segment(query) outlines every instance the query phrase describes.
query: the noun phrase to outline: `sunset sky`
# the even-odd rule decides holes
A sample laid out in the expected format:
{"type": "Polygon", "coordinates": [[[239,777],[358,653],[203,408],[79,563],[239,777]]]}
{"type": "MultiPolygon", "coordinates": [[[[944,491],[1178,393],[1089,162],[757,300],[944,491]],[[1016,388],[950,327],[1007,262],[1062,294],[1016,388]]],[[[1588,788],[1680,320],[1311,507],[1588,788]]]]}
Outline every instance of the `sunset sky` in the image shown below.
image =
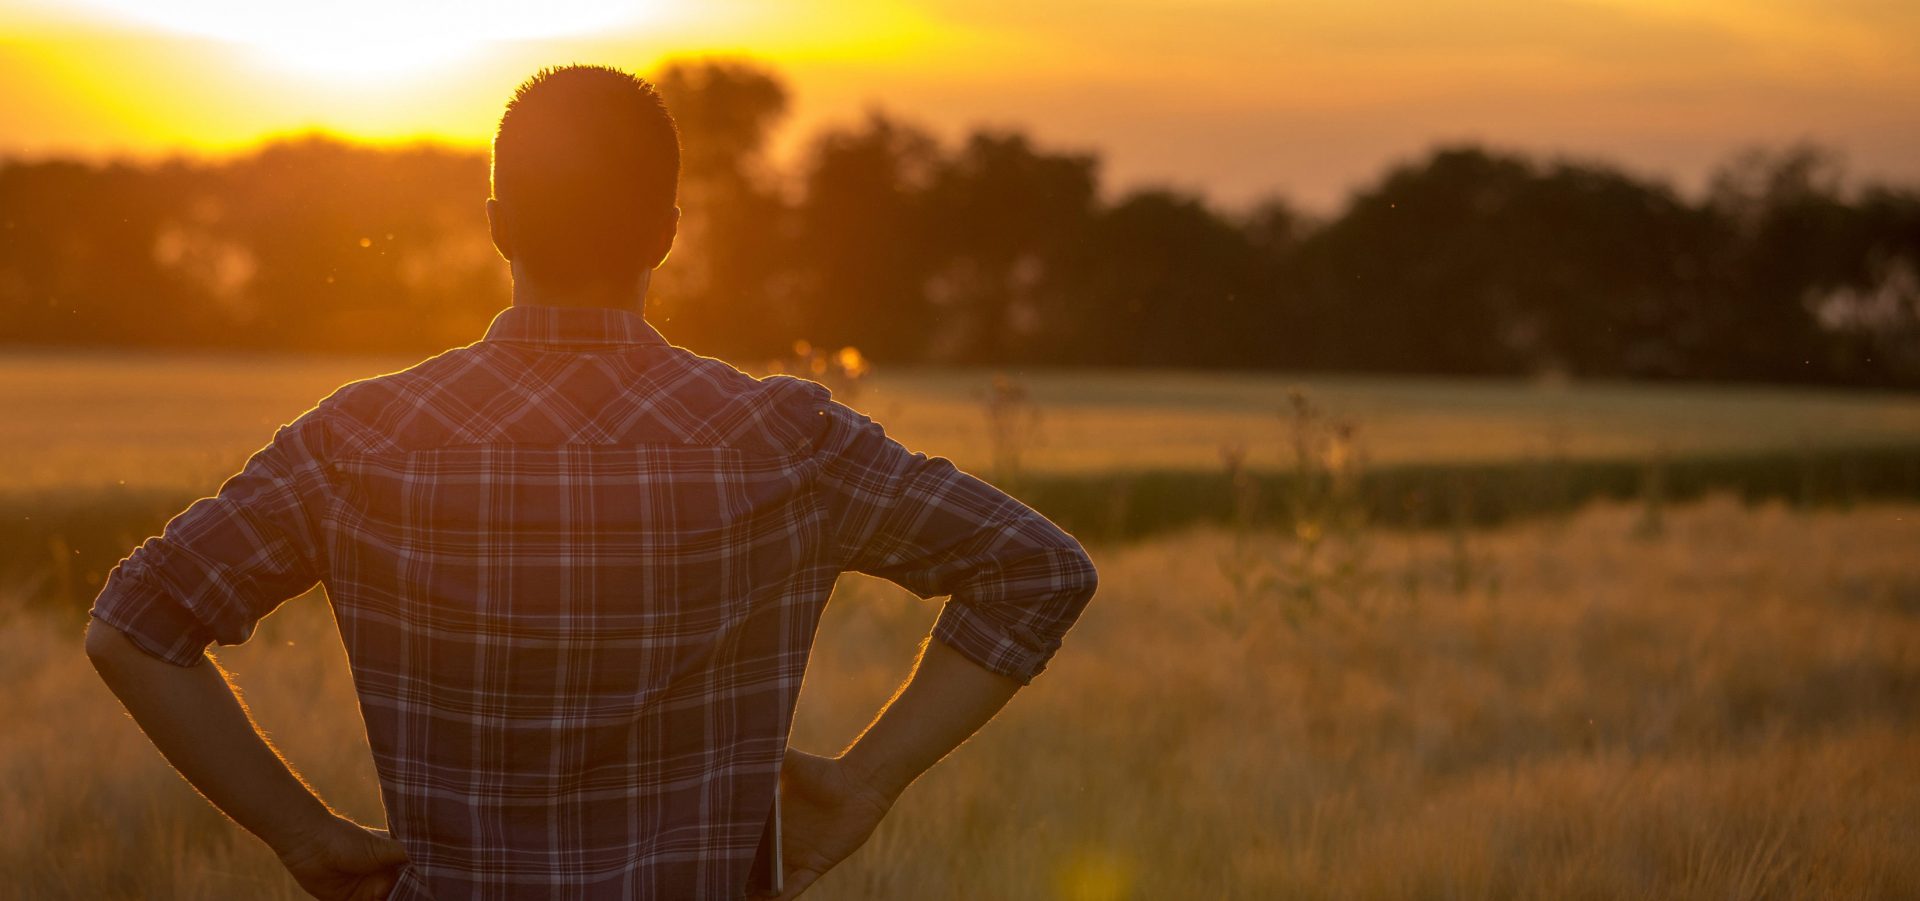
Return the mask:
{"type": "Polygon", "coordinates": [[[0,154],[218,152],[312,126],[379,141],[426,137],[476,145],[485,141],[512,86],[542,64],[601,61],[645,72],[667,57],[718,53],[759,59],[783,73],[796,95],[783,153],[825,121],[849,121],[874,104],[953,136],[972,124],[1021,125],[1049,146],[1101,151],[1110,187],[1169,183],[1236,204],[1272,192],[1324,209],[1391,163],[1441,141],[1474,139],[1512,148],[1610,160],[1693,187],[1712,165],[1740,147],[1809,138],[1840,148],[1854,174],[1920,184],[1920,3],[1909,0],[1583,0],[1352,0],[1348,2],[1072,0],[786,3],[727,0],[686,3],[597,4],[575,0],[266,4],[241,0],[0,0],[0,154]]]}

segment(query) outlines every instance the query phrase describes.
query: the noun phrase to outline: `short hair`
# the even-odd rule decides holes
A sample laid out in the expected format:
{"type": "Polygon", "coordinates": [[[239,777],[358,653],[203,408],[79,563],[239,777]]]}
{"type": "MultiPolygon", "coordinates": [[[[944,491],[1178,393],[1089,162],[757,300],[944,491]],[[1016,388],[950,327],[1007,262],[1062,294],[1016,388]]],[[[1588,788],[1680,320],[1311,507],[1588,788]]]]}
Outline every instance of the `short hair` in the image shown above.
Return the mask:
{"type": "Polygon", "coordinates": [[[513,255],[523,268],[547,284],[566,287],[633,280],[649,264],[635,246],[669,219],[676,200],[681,153],[676,125],[652,84],[628,72],[596,64],[544,68],[518,87],[502,115],[493,143],[490,191],[511,210],[513,255]]]}

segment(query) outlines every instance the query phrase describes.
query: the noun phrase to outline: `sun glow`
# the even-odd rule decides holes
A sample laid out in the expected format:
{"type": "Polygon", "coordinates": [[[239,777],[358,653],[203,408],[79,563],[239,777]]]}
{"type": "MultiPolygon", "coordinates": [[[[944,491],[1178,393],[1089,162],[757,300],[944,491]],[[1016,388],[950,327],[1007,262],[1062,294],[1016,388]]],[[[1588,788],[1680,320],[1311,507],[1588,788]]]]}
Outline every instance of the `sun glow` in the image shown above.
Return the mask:
{"type": "Polygon", "coordinates": [[[643,23],[655,17],[656,10],[647,4],[610,4],[579,0],[543,0],[533,3],[493,0],[417,0],[337,0],[324,4],[259,3],[255,0],[201,0],[157,4],[144,0],[82,0],[84,7],[120,19],[170,31],[232,43],[264,63],[290,71],[333,78],[388,75],[431,70],[466,58],[492,43],[593,34],[643,23]]]}

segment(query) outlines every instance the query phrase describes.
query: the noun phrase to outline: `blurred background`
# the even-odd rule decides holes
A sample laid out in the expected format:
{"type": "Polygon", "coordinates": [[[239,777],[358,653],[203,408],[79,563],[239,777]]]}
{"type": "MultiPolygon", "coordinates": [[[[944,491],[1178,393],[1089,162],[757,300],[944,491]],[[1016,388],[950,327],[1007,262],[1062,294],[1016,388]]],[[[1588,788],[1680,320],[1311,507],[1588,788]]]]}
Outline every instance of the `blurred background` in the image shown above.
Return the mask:
{"type": "Polygon", "coordinates": [[[511,88],[543,63],[603,60],[656,79],[685,131],[687,234],[656,290],[654,315],[676,343],[736,358],[771,359],[798,341],[858,348],[878,363],[1055,364],[1728,380],[1913,387],[1920,384],[1920,156],[1920,13],[1896,3],[1316,3],[776,4],[510,4],[337,4],[303,14],[238,2],[10,4],[3,16],[0,201],[0,333],[11,344],[425,352],[473,339],[504,296],[504,274],[485,237],[486,141],[511,88]]]}
{"type": "MultiPolygon", "coordinates": [[[[648,316],[673,342],[752,370],[815,377],[901,438],[1010,488],[1093,546],[1104,588],[1054,667],[1000,721],[917,788],[867,852],[820,885],[824,898],[1490,897],[1894,898],[1920,893],[1920,557],[1920,25],[1920,5],[1882,0],[1512,0],[707,3],[0,0],[0,658],[0,722],[0,875],[32,897],[298,897],[273,860],[170,775],[80,663],[78,629],[112,564],[333,388],[475,340],[509,299],[507,269],[487,240],[488,140],[511,90],[542,65],[603,62],[655,80],[683,131],[682,235],[648,298],[648,316]]],[[[371,822],[382,816],[340,649],[317,590],[223,657],[288,755],[329,798],[371,822]]],[[[880,583],[849,577],[824,626],[795,733],[802,748],[837,749],[903,675],[935,609],[880,583]]]]}

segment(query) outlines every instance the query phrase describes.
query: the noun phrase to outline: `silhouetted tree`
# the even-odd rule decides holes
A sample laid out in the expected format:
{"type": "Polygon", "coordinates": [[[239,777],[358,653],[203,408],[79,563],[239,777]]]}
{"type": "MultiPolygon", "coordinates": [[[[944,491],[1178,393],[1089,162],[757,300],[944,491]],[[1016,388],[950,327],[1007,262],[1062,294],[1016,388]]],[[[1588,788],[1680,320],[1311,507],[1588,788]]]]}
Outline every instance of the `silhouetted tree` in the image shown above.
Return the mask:
{"type": "Polygon", "coordinates": [[[1714,175],[1707,206],[1722,226],[1717,275],[1726,283],[1713,310],[1720,340],[1698,350],[1701,357],[1718,356],[1716,369],[1731,377],[1782,381],[1839,380],[1874,383],[1897,382],[1904,364],[1900,336],[1911,334],[1917,293],[1912,276],[1920,259],[1913,195],[1870,188],[1859,201],[1849,196],[1838,156],[1818,146],[1800,145],[1777,151],[1755,150],[1741,154],[1714,175]]]}
{"type": "Polygon", "coordinates": [[[1064,259],[1073,251],[1073,242],[1084,239],[1093,216],[1098,164],[1092,155],[1045,153],[1034,148],[1024,133],[978,131],[938,170],[929,193],[931,224],[927,236],[941,259],[930,286],[932,302],[940,309],[940,338],[932,352],[941,357],[977,362],[1029,359],[1045,351],[1032,340],[1046,329],[1045,315],[1064,305],[1064,259]]]}
{"type": "Polygon", "coordinates": [[[323,349],[391,350],[471,341],[508,298],[508,277],[486,234],[487,167],[484,156],[429,147],[385,151],[311,136],[277,143],[218,169],[204,191],[190,200],[180,224],[184,240],[204,254],[237,253],[242,258],[226,303],[251,341],[271,346],[323,349]]]}
{"type": "Polygon", "coordinates": [[[1920,385],[1920,194],[1877,186],[1865,190],[1854,206],[1856,242],[1851,258],[1855,265],[1847,278],[1813,289],[1807,296],[1815,321],[1830,340],[1825,366],[1835,378],[1846,382],[1893,386],[1920,385]]]}
{"type": "Polygon", "coordinates": [[[1296,273],[1315,366],[1462,373],[1521,373],[1553,368],[1594,375],[1655,374],[1675,364],[1660,342],[1672,309],[1687,302],[1698,265],[1703,224],[1669,189],[1596,167],[1564,162],[1543,168],[1521,157],[1462,147],[1442,149],[1422,163],[1394,169],[1377,187],[1358,193],[1344,214],[1301,243],[1296,273]]]}
{"type": "Polygon", "coordinates": [[[788,211],[765,159],[767,141],[788,110],[788,89],[775,73],[752,63],[733,59],[668,63],[653,79],[677,122],[683,146],[680,233],[669,265],[660,270],[650,310],[672,339],[704,350],[761,357],[778,352],[798,329],[800,321],[785,266],[790,254],[786,247],[788,211]]]}
{"type": "Polygon", "coordinates": [[[920,360],[937,325],[926,297],[926,283],[938,249],[929,234],[928,192],[942,157],[936,140],[926,132],[874,111],[858,126],[826,130],[814,143],[805,174],[805,199],[799,211],[794,264],[802,280],[796,303],[805,321],[804,336],[822,344],[858,346],[886,361],[920,360]]]}
{"type": "Polygon", "coordinates": [[[0,335],[9,341],[61,345],[166,345],[183,335],[220,334],[226,321],[206,304],[194,284],[155,254],[155,234],[180,204],[195,172],[171,165],[147,169],[118,164],[97,167],[66,160],[0,166],[0,335]]]}
{"type": "Polygon", "coordinates": [[[1200,198],[1165,189],[1132,193],[1099,215],[1093,227],[1087,280],[1076,296],[1072,326],[1093,338],[1084,361],[1112,365],[1185,366],[1254,365],[1276,361],[1269,335],[1262,334],[1260,304],[1274,299],[1252,289],[1258,268],[1247,234],[1208,209],[1200,198]]]}

